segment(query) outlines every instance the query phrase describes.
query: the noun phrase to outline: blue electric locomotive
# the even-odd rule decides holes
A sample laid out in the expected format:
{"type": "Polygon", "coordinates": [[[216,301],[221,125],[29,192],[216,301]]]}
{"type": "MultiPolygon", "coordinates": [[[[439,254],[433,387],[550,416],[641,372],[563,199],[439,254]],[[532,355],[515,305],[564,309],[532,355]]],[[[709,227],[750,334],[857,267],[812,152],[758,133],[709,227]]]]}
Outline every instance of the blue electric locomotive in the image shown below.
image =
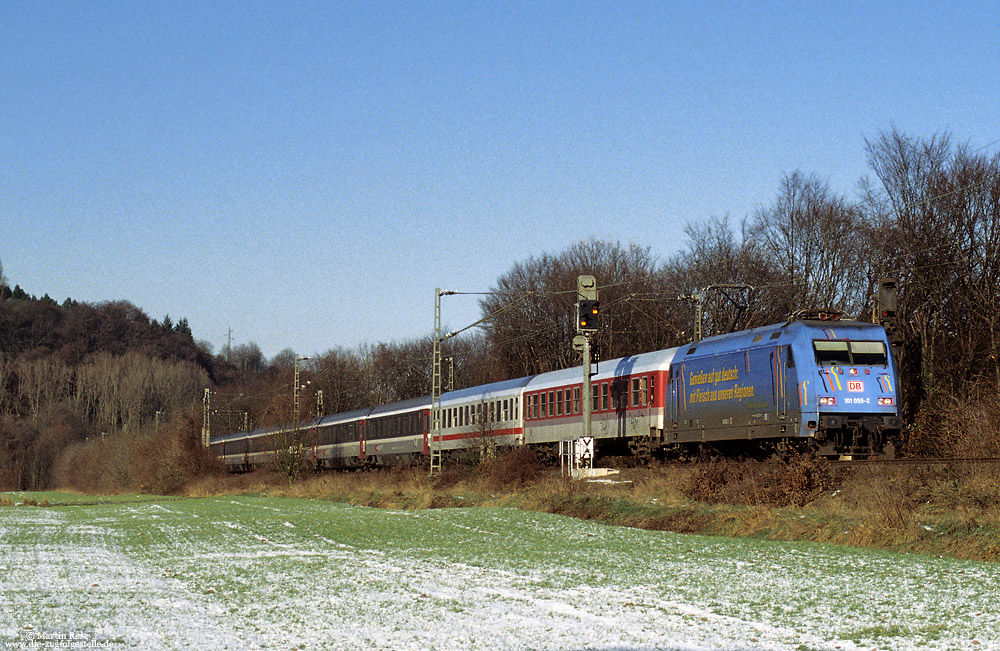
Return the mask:
{"type": "Polygon", "coordinates": [[[781,448],[799,442],[823,456],[893,456],[901,426],[891,350],[883,328],[869,322],[805,319],[707,338],[676,350],[666,390],[665,443],[716,442],[767,439],[781,448]]]}

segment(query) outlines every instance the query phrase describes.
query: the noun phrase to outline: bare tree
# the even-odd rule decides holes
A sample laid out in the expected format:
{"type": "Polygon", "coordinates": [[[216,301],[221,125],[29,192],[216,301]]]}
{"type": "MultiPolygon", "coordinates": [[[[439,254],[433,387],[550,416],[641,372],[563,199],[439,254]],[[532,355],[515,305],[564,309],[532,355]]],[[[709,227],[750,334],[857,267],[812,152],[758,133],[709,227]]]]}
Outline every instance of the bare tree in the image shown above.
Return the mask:
{"type": "MultiPolygon", "coordinates": [[[[761,250],[747,234],[746,222],[741,223],[741,232],[739,240],[731,227],[727,217],[711,219],[704,223],[687,225],[686,232],[688,238],[687,249],[673,256],[665,268],[671,285],[684,289],[689,296],[710,286],[729,285],[743,285],[755,288],[751,290],[729,288],[718,291],[702,292],[703,326],[705,335],[723,333],[772,322],[787,315],[786,311],[776,308],[775,301],[769,300],[769,288],[777,282],[775,275],[761,254],[761,250]]],[[[694,306],[685,302],[681,319],[685,341],[693,338],[694,306]]]]}
{"type": "Polygon", "coordinates": [[[924,393],[941,390],[962,395],[966,386],[984,377],[1000,386],[1000,325],[998,289],[1000,271],[1000,154],[990,157],[970,151],[967,146],[954,146],[948,133],[925,139],[910,138],[895,128],[866,143],[869,163],[879,184],[866,184],[866,201],[873,215],[872,255],[883,262],[888,273],[899,276],[899,326],[903,339],[904,370],[912,368],[907,384],[916,389],[909,398],[918,401],[924,393]]]}
{"type": "Polygon", "coordinates": [[[862,214],[858,207],[832,192],[827,184],[814,175],[806,176],[796,171],[782,179],[779,191],[772,205],[756,210],[748,231],[767,264],[777,270],[776,282],[769,291],[769,301],[781,305],[787,314],[803,308],[836,308],[852,316],[859,316],[867,305],[867,278],[856,270],[862,269],[863,248],[859,232],[862,222],[862,214]]]}
{"type": "Polygon", "coordinates": [[[662,348],[676,339],[676,327],[665,315],[676,308],[677,289],[667,285],[665,276],[647,247],[590,240],[576,244],[559,255],[543,255],[517,264],[499,279],[491,294],[480,303],[485,322],[483,327],[488,356],[503,377],[523,376],[578,365],[580,360],[570,345],[576,331],[575,312],[577,276],[587,274],[597,278],[600,294],[602,327],[595,337],[596,350],[605,359],[662,348]]]}

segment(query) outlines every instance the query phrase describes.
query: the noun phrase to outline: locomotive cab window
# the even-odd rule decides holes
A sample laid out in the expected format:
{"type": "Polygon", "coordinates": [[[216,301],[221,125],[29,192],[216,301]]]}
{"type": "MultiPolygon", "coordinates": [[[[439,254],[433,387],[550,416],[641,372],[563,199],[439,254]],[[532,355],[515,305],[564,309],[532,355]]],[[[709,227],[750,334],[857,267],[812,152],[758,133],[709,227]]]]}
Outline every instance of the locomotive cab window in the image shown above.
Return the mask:
{"type": "Polygon", "coordinates": [[[847,341],[815,340],[813,344],[815,352],[816,362],[820,365],[850,364],[850,353],[847,341]]]}
{"type": "Polygon", "coordinates": [[[853,341],[849,343],[854,365],[876,365],[887,366],[887,358],[886,349],[884,343],[880,341],[853,341]]]}
{"type": "Polygon", "coordinates": [[[838,364],[860,366],[886,366],[888,362],[885,344],[880,341],[839,341],[817,340],[813,342],[817,363],[821,365],[834,365],[838,364]]]}

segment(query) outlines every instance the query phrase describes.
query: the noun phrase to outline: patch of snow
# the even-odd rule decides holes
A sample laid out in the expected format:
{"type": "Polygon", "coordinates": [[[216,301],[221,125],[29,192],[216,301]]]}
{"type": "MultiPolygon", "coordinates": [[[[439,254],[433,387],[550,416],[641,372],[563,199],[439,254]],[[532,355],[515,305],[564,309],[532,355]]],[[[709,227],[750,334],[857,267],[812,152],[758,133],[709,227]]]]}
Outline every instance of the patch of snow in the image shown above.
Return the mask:
{"type": "Polygon", "coordinates": [[[494,649],[762,650],[885,651],[975,649],[1000,651],[1000,620],[995,591],[1000,582],[1000,566],[823,546],[723,539],[632,530],[554,516],[503,509],[453,509],[418,513],[382,511],[321,502],[243,498],[239,501],[193,500],[176,510],[144,509],[137,519],[107,517],[109,508],[0,509],[0,639],[25,640],[25,629],[85,631],[128,648],[151,649],[494,649]]]}

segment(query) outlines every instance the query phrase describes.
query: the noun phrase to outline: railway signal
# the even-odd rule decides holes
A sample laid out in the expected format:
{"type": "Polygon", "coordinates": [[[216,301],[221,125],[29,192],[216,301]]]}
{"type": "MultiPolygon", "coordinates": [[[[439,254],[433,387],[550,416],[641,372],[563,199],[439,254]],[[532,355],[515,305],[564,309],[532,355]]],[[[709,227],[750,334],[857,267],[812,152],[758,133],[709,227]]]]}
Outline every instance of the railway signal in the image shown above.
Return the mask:
{"type": "Polygon", "coordinates": [[[593,331],[597,330],[599,326],[600,306],[600,302],[596,300],[580,300],[578,303],[578,331],[593,331]]]}
{"type": "Polygon", "coordinates": [[[896,305],[897,301],[896,290],[896,278],[886,277],[879,280],[878,295],[878,299],[879,321],[883,326],[894,321],[896,314],[896,305]]]}
{"type": "Polygon", "coordinates": [[[877,305],[877,321],[886,331],[889,337],[891,343],[895,344],[898,340],[896,324],[897,290],[897,285],[896,278],[892,277],[885,277],[880,279],[878,284],[877,305]]]}

